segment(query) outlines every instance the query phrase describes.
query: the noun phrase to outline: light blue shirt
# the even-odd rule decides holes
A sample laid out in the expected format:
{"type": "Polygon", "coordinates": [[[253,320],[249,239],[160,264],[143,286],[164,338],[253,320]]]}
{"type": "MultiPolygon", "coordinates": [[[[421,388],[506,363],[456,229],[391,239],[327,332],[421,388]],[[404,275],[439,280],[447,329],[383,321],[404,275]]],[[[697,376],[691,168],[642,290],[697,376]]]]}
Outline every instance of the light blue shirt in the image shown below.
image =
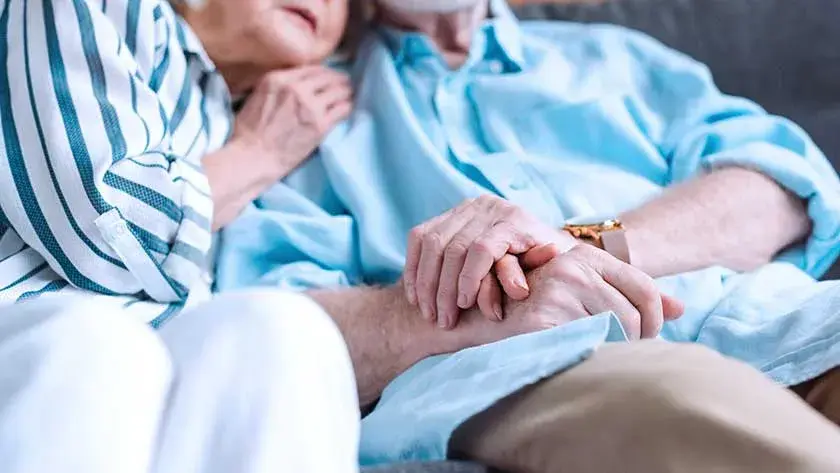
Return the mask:
{"type": "MultiPolygon", "coordinates": [[[[260,285],[293,289],[393,283],[402,272],[409,229],[471,198],[489,192],[502,196],[556,227],[571,219],[613,216],[658,196],[665,188],[716,167],[735,165],[758,169],[807,201],[814,228],[807,241],[783,253],[777,262],[745,276],[717,267],[658,280],[660,287],[688,304],[685,316],[663,328],[663,339],[696,342],[744,360],[783,384],[796,384],[840,364],[840,291],[835,283],[816,283],[813,278],[828,268],[840,252],[840,181],[820,151],[800,128],[783,118],[771,116],[751,101],[721,94],[704,66],[639,33],[612,26],[560,23],[518,23],[501,0],[492,2],[494,15],[477,33],[465,66],[450,72],[425,36],[382,29],[369,34],[352,69],[356,92],[356,111],[327,138],[319,153],[298,172],[268,192],[224,233],[218,278],[221,289],[260,285]]],[[[376,410],[363,421],[362,464],[444,457],[450,433],[462,421],[519,388],[583,360],[603,342],[625,340],[612,314],[603,314],[550,330],[423,361],[390,384],[376,410]]]]}
{"type": "Polygon", "coordinates": [[[206,278],[213,208],[208,181],[201,167],[201,158],[225,144],[232,124],[228,90],[197,38],[165,0],[21,0],[0,2],[0,245],[0,306],[45,295],[73,293],[102,298],[121,312],[158,326],[180,311],[192,290],[202,286],[210,293],[206,278]]]}

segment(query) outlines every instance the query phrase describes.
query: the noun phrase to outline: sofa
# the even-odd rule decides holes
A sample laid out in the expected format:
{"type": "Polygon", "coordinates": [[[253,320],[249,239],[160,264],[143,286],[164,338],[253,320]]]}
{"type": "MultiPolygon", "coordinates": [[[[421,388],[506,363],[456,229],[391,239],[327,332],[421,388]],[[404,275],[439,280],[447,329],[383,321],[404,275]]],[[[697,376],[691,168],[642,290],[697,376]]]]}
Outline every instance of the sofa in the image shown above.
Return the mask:
{"type": "MultiPolygon", "coordinates": [[[[771,112],[789,117],[808,131],[836,167],[840,169],[840,29],[836,25],[840,12],[840,0],[558,0],[554,2],[521,0],[515,9],[522,19],[546,19],[621,24],[643,31],[709,65],[719,86],[724,92],[753,99],[771,112]]],[[[465,463],[444,462],[431,464],[410,464],[364,470],[365,473],[491,473],[485,466],[465,463]]],[[[840,265],[836,265],[826,277],[834,279],[840,277],[840,265]]]]}

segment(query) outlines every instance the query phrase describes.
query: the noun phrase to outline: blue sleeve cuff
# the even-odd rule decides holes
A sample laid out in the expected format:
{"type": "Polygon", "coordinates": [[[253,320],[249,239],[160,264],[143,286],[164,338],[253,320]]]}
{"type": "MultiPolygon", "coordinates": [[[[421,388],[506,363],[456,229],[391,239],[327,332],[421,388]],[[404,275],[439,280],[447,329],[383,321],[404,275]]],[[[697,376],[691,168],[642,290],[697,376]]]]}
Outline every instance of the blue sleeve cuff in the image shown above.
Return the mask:
{"type": "Polygon", "coordinates": [[[703,160],[704,167],[711,168],[734,166],[749,168],[763,173],[776,181],[782,186],[807,201],[807,210],[813,224],[812,231],[806,242],[785,251],[776,259],[794,264],[816,278],[822,276],[831,266],[840,254],[840,182],[835,171],[815,146],[809,145],[802,155],[786,148],[765,142],[754,142],[744,146],[707,156],[703,160]]]}

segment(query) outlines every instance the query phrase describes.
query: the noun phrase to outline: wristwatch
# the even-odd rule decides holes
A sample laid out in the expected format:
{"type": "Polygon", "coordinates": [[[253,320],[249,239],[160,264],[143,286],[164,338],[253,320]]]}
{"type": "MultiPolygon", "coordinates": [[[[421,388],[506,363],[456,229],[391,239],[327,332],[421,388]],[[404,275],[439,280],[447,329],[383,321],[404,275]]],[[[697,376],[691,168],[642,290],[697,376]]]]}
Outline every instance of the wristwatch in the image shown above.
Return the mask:
{"type": "Polygon", "coordinates": [[[574,237],[601,248],[622,261],[629,264],[631,263],[630,253],[624,225],[617,219],[611,219],[595,223],[588,224],[586,223],[565,224],[564,229],[574,237]]]}

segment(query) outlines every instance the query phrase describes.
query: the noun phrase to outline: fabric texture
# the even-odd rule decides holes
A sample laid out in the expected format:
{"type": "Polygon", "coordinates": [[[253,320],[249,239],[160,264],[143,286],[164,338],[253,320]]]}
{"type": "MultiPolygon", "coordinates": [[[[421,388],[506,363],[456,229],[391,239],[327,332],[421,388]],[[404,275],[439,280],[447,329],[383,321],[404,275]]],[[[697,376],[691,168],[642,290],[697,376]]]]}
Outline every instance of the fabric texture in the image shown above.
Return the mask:
{"type": "Polygon", "coordinates": [[[300,295],[261,292],[224,295],[182,315],[157,332],[141,322],[114,312],[94,299],[56,295],[0,309],[0,362],[5,366],[0,391],[0,460],[3,473],[232,473],[298,472],[303,473],[356,473],[359,430],[359,409],[351,361],[341,336],[331,319],[312,301],[300,295]]]}
{"type": "Polygon", "coordinates": [[[452,454],[457,458],[471,458],[513,473],[550,473],[566,471],[579,473],[636,472],[654,473],[759,472],[814,473],[840,471],[840,458],[835,447],[840,443],[840,430],[794,394],[776,385],[749,366],[724,358],[704,346],[646,341],[632,344],[607,344],[581,365],[526,388],[463,424],[452,437],[452,454]]]}
{"type": "Polygon", "coordinates": [[[227,88],[197,38],[165,1],[116,0],[111,2],[77,1],[5,1],[0,12],[0,125],[2,129],[0,179],[0,303],[6,304],[57,292],[98,294],[122,298],[127,314],[158,326],[167,320],[184,305],[192,288],[204,284],[211,241],[212,202],[208,182],[201,168],[201,158],[226,142],[232,121],[227,88]]]}
{"type": "MultiPolygon", "coordinates": [[[[330,134],[317,155],[283,183],[276,185],[225,231],[217,270],[221,290],[256,284],[293,290],[394,283],[402,272],[408,230],[470,198],[489,192],[505,197],[547,223],[558,226],[570,219],[615,215],[659,194],[664,187],[690,178],[714,166],[739,165],[757,168],[807,200],[814,231],[807,242],[784,253],[777,262],[744,276],[718,267],[658,280],[661,290],[686,302],[686,316],[666,325],[661,337],[673,342],[696,342],[749,363],[783,385],[799,384],[840,364],[840,290],[837,283],[816,283],[813,278],[829,267],[840,250],[840,182],[821,152],[797,125],[767,113],[752,101],[719,93],[705,66],[642,34],[614,26],[586,26],[565,22],[517,24],[502,1],[493,1],[494,16],[477,33],[465,67],[450,73],[424,36],[381,29],[368,35],[351,70],[356,90],[356,107],[350,119],[330,134]]],[[[364,419],[360,459],[365,465],[399,461],[444,459],[450,434],[463,421],[525,385],[580,362],[605,342],[624,339],[621,327],[609,313],[547,331],[420,362],[388,387],[376,409],[364,419]]]]}
{"type": "MultiPolygon", "coordinates": [[[[836,169],[840,167],[840,105],[840,89],[837,85],[840,77],[840,35],[835,19],[840,17],[840,2],[817,0],[737,0],[609,0],[587,4],[560,5],[550,3],[520,6],[515,11],[523,19],[557,20],[624,25],[642,31],[687,54],[709,66],[717,84],[724,92],[749,98],[756,101],[771,112],[787,117],[803,127],[823,150],[836,169]]],[[[840,264],[833,267],[825,277],[830,280],[840,277],[840,264]]]]}

